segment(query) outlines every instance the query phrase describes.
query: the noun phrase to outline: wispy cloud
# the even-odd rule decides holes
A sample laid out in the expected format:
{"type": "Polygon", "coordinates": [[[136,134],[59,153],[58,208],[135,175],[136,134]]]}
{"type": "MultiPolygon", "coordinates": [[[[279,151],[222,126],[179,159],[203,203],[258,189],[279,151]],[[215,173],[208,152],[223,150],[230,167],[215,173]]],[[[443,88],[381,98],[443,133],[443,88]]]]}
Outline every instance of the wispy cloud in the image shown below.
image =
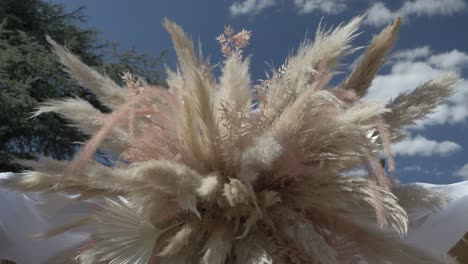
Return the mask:
{"type": "Polygon", "coordinates": [[[437,169],[438,168],[433,168],[429,169],[425,167],[423,168],[422,166],[418,165],[412,165],[404,167],[400,170],[402,171],[410,173],[415,173],[428,175],[433,176],[442,176],[448,174],[444,172],[437,169]]]}
{"type": "Polygon", "coordinates": [[[464,0],[418,0],[414,1],[404,1],[404,4],[399,9],[392,11],[381,1],[374,3],[367,11],[367,15],[365,23],[375,26],[383,26],[399,16],[405,17],[407,18],[413,16],[424,16],[447,15],[451,15],[466,9],[467,5],[464,0]]]}
{"type": "Polygon", "coordinates": [[[422,172],[426,170],[421,167],[422,166],[416,165],[410,165],[412,166],[407,166],[402,168],[403,171],[412,172],[422,172]]]}
{"type": "Polygon", "coordinates": [[[327,14],[335,14],[340,13],[346,10],[347,5],[345,4],[350,1],[340,0],[294,0],[294,5],[300,14],[307,14],[315,12],[319,12],[327,14]]]}
{"type": "MultiPolygon", "coordinates": [[[[468,7],[464,0],[417,0],[413,1],[404,1],[401,7],[395,10],[390,10],[383,1],[377,1],[366,11],[367,15],[365,23],[374,26],[382,26],[389,23],[398,16],[406,17],[423,16],[450,15],[463,11],[468,7]]],[[[347,0],[236,0],[230,5],[229,10],[232,16],[251,15],[256,15],[268,8],[282,4],[288,4],[292,1],[292,6],[298,14],[309,14],[313,13],[332,14],[337,14],[346,10],[355,1],[347,0]]]]}
{"type": "Polygon", "coordinates": [[[440,142],[428,139],[419,135],[413,138],[411,137],[395,144],[392,147],[395,155],[412,156],[424,156],[426,157],[436,155],[443,156],[447,156],[456,153],[462,149],[462,147],[456,143],[449,141],[444,141],[440,142]]]}
{"type": "Polygon", "coordinates": [[[468,54],[457,50],[456,49],[449,52],[442,53],[430,56],[428,60],[428,63],[443,69],[450,69],[455,71],[459,71],[461,69],[460,68],[468,66],[468,54]]]}
{"type": "Polygon", "coordinates": [[[468,179],[468,163],[464,165],[458,170],[454,173],[454,176],[461,177],[461,178],[468,179]]]}
{"type": "Polygon", "coordinates": [[[421,46],[423,47],[418,47],[413,49],[405,50],[399,52],[393,55],[394,60],[395,59],[412,60],[426,58],[430,56],[432,52],[429,46],[421,46]]]}
{"type": "Polygon", "coordinates": [[[229,8],[230,13],[234,16],[245,15],[255,15],[267,8],[273,6],[277,4],[276,0],[245,0],[243,1],[235,1],[229,8]]]}
{"type": "MultiPolygon", "coordinates": [[[[345,11],[347,7],[347,0],[293,0],[292,3],[294,8],[298,14],[308,14],[316,12],[327,14],[336,14],[345,11]]],[[[230,14],[234,16],[247,15],[255,15],[260,13],[266,9],[280,4],[285,3],[285,1],[277,0],[244,0],[242,1],[235,1],[229,8],[230,14]]]]}

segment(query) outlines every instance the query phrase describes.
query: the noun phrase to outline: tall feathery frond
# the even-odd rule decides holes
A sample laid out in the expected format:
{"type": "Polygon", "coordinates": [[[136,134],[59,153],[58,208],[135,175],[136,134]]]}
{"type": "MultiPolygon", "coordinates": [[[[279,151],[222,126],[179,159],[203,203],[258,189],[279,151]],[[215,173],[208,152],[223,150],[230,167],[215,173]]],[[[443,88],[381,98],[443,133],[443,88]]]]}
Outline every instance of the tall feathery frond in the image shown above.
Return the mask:
{"type": "Polygon", "coordinates": [[[196,52],[189,36],[175,23],[165,20],[164,25],[172,38],[179,62],[177,71],[168,71],[169,89],[148,86],[128,73],[122,75],[126,90],[87,66],[64,48],[50,40],[56,53],[74,78],[96,94],[101,101],[112,109],[111,113],[101,113],[79,98],[45,103],[34,115],[56,112],[72,122],[77,128],[90,135],[90,139],[72,161],[59,161],[43,158],[36,162],[19,161],[33,170],[0,179],[0,186],[23,191],[59,192],[78,195],[80,199],[105,199],[106,203],[100,210],[75,222],[44,232],[42,239],[88,223],[92,225],[92,240],[86,248],[82,248],[76,259],[81,264],[106,263],[219,264],[234,263],[238,264],[357,263],[450,263],[450,260],[404,244],[400,238],[407,232],[409,224],[408,215],[415,207],[437,210],[446,200],[443,196],[418,187],[401,185],[390,178],[380,163],[378,153],[384,149],[389,167],[394,166],[390,144],[401,137],[404,127],[427,115],[453,93],[457,77],[453,75],[444,75],[394,99],[386,105],[362,99],[395,40],[400,18],[375,37],[352,73],[338,87],[328,87],[342,57],[356,50],[349,45],[356,36],[362,16],[332,30],[318,29],[314,41],[305,41],[283,66],[258,84],[252,85],[249,70],[250,57],[243,59],[242,54],[249,41],[251,32],[244,29],[236,34],[230,26],[218,38],[225,59],[219,79],[214,78],[211,66],[196,52]],[[92,160],[98,148],[111,149],[119,157],[113,167],[106,167],[92,160]],[[359,166],[368,169],[367,177],[347,176],[347,172],[359,166]]]}
{"type": "Polygon", "coordinates": [[[317,70],[320,63],[331,69],[336,66],[341,58],[353,52],[355,50],[350,46],[350,42],[358,35],[356,33],[364,17],[356,17],[347,24],[339,26],[333,30],[325,31],[319,27],[316,33],[314,42],[306,41],[302,43],[296,55],[289,58],[286,65],[285,76],[291,84],[296,94],[300,94],[306,90],[314,81],[314,74],[317,70]]]}
{"type": "Polygon", "coordinates": [[[182,71],[182,77],[184,84],[184,89],[182,89],[182,98],[184,105],[184,112],[182,120],[182,127],[184,128],[182,140],[187,143],[188,149],[192,155],[199,155],[204,161],[202,166],[206,167],[215,168],[219,165],[216,158],[219,153],[217,145],[219,139],[218,122],[216,119],[215,107],[212,93],[214,81],[211,74],[208,70],[210,67],[203,62],[196,54],[193,47],[193,42],[187,35],[177,24],[165,19],[163,24],[170,34],[178,57],[179,65],[182,71]]]}
{"type": "Polygon", "coordinates": [[[199,65],[199,59],[194,49],[193,43],[189,36],[182,30],[182,28],[175,23],[167,19],[164,19],[163,24],[165,28],[171,36],[181,70],[182,70],[183,74],[187,74],[189,70],[188,67],[195,66],[199,65]]]}
{"type": "Polygon", "coordinates": [[[95,133],[99,130],[102,125],[102,119],[103,115],[100,111],[95,108],[88,102],[84,100],[77,98],[69,98],[71,99],[59,100],[51,100],[41,105],[34,114],[33,117],[36,117],[42,114],[50,112],[54,112],[59,114],[66,119],[72,122],[75,127],[82,130],[85,134],[91,135],[95,133]]]}
{"type": "Polygon", "coordinates": [[[71,53],[65,48],[59,45],[49,37],[47,37],[47,41],[51,44],[54,52],[58,57],[60,61],[66,68],[70,75],[84,87],[88,89],[97,96],[100,101],[109,108],[114,109],[118,107],[127,97],[127,90],[123,89],[107,76],[103,76],[95,70],[85,64],[77,57],[71,53]]]}
{"type": "Polygon", "coordinates": [[[367,48],[364,54],[351,74],[340,86],[344,89],[352,90],[360,97],[364,96],[370,86],[373,79],[385,62],[385,55],[389,52],[397,38],[397,33],[401,23],[401,18],[397,18],[395,22],[382,30],[378,35],[374,37],[372,41],[367,48]]]}
{"type": "Polygon", "coordinates": [[[250,80],[249,65],[250,59],[242,60],[241,56],[233,56],[226,59],[223,69],[223,74],[219,84],[218,95],[219,101],[233,104],[237,111],[245,110],[245,108],[250,108],[252,93],[250,86],[250,80]]]}
{"type": "MultiPolygon", "coordinates": [[[[217,105],[214,107],[220,108],[224,105],[228,104],[232,108],[231,111],[237,114],[243,114],[250,110],[250,108],[252,97],[251,83],[249,69],[248,65],[250,60],[248,59],[242,61],[241,57],[237,55],[234,55],[226,59],[223,69],[223,73],[217,93],[217,105]]],[[[225,133],[232,133],[239,130],[243,124],[240,122],[243,118],[238,118],[235,120],[222,120],[225,122],[231,122],[231,124],[224,124],[227,128],[225,133]]]]}
{"type": "Polygon", "coordinates": [[[447,98],[454,93],[455,86],[459,79],[457,75],[450,73],[448,73],[427,82],[410,92],[402,93],[386,105],[391,111],[383,115],[385,121],[389,124],[392,129],[397,129],[405,126],[414,124],[415,121],[423,118],[430,113],[447,98]]]}

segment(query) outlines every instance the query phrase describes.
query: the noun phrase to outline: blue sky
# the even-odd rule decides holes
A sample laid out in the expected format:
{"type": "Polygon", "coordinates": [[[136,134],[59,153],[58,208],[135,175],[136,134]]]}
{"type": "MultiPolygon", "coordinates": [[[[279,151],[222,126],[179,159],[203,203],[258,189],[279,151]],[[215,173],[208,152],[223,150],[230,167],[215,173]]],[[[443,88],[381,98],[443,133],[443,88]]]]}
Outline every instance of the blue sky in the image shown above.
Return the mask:
{"type": "MultiPolygon", "coordinates": [[[[244,28],[252,31],[251,43],[244,53],[253,55],[251,67],[254,80],[263,78],[271,65],[278,67],[305,37],[307,32],[312,37],[320,21],[327,27],[346,21],[357,15],[366,14],[365,22],[361,29],[362,33],[353,44],[363,47],[380,29],[399,15],[404,19],[399,38],[390,61],[375,80],[368,96],[369,99],[386,101],[400,92],[407,91],[443,72],[452,71],[459,73],[463,77],[468,78],[468,35],[465,30],[468,25],[468,3],[464,0],[421,0],[409,1],[345,0],[242,0],[238,1],[218,0],[167,0],[49,0],[55,2],[65,3],[70,9],[85,5],[88,21],[86,26],[96,28],[104,39],[120,42],[123,49],[135,46],[140,52],[156,55],[166,48],[169,52],[168,59],[170,65],[174,65],[175,57],[169,37],[161,25],[162,20],[166,17],[177,22],[195,39],[200,39],[205,56],[209,56],[213,65],[223,59],[216,38],[228,24],[239,30],[244,28]]],[[[468,81],[463,80],[458,86],[459,90],[449,101],[423,122],[408,130],[410,137],[394,146],[397,168],[394,175],[403,182],[421,181],[435,183],[450,183],[468,179],[468,140],[464,137],[467,133],[468,103],[468,81]]],[[[337,77],[343,77],[352,62],[360,56],[358,52],[348,58],[339,70],[344,73],[337,77]]]]}

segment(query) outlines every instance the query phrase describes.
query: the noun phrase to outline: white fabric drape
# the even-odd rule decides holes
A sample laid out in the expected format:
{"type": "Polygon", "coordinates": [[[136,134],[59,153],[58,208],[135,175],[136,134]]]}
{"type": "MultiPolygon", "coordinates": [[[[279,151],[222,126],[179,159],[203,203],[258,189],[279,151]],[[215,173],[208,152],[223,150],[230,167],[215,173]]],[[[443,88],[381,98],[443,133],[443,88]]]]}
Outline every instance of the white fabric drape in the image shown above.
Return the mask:
{"type": "Polygon", "coordinates": [[[468,231],[468,212],[467,208],[468,202],[468,181],[461,182],[447,185],[420,184],[427,188],[445,193],[452,200],[439,211],[435,213],[428,211],[421,210],[409,215],[413,222],[419,222],[418,225],[410,229],[407,235],[404,239],[410,244],[417,246],[430,252],[437,255],[447,254],[452,247],[459,242],[468,231]]]}
{"type": "MultiPolygon", "coordinates": [[[[31,240],[29,236],[46,230],[59,224],[63,224],[82,216],[94,208],[92,202],[79,202],[63,195],[53,194],[24,194],[0,188],[0,259],[8,259],[14,261],[18,264],[40,264],[63,251],[77,246],[85,241],[89,236],[85,233],[67,233],[45,240],[31,240]]],[[[446,254],[468,231],[468,210],[464,210],[468,204],[468,181],[447,185],[440,185],[420,184],[425,187],[445,192],[452,200],[437,213],[421,210],[410,215],[412,221],[419,224],[411,228],[404,240],[411,244],[436,254],[446,254]]],[[[0,178],[9,176],[9,173],[0,173],[0,178]]]]}
{"type": "MultiPolygon", "coordinates": [[[[13,261],[19,264],[40,264],[64,250],[77,246],[82,243],[88,238],[88,234],[78,233],[71,233],[59,235],[46,240],[32,240],[30,236],[47,230],[59,224],[64,224],[80,215],[85,214],[90,208],[89,204],[77,202],[65,196],[50,194],[25,194],[0,188],[0,259],[5,259],[13,261]]],[[[8,177],[9,173],[0,173],[0,178],[8,177]]]]}

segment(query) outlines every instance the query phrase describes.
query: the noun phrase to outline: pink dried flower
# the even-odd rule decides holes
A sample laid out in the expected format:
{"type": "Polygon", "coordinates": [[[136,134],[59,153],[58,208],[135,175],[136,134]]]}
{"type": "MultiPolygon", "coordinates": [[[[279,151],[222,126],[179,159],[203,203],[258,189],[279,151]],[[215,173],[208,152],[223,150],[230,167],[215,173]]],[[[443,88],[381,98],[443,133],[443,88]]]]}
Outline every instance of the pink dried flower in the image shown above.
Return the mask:
{"type": "Polygon", "coordinates": [[[250,37],[251,35],[251,31],[248,31],[244,29],[243,30],[232,37],[232,41],[240,48],[245,48],[249,43],[250,37]]]}
{"type": "Polygon", "coordinates": [[[223,34],[219,35],[216,39],[221,45],[221,50],[225,57],[229,57],[235,54],[240,56],[242,52],[242,49],[246,47],[249,43],[251,32],[244,29],[234,35],[234,31],[230,25],[225,26],[223,34]]]}

